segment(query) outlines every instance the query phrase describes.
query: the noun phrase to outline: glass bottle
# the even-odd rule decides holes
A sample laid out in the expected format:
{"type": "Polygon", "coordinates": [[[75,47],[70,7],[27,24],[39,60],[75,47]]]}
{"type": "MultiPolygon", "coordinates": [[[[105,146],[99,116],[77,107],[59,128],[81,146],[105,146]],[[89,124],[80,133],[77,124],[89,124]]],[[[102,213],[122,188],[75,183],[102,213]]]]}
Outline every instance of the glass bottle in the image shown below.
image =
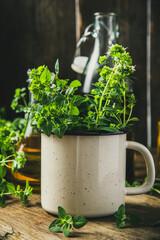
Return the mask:
{"type": "MultiPolygon", "coordinates": [[[[24,167],[19,169],[18,168],[18,172],[14,172],[13,177],[14,177],[14,181],[23,186],[24,185],[26,184],[26,180],[28,180],[30,184],[33,188],[34,192],[39,192],[40,190],[40,178],[41,158],[41,136],[39,132],[38,132],[36,128],[30,125],[31,121],[30,114],[29,117],[24,137],[25,139],[23,144],[21,144],[18,150],[19,152],[23,151],[25,156],[27,160],[24,167]]],[[[34,102],[33,95],[29,92],[29,96],[31,104],[31,106],[34,102]]]]}
{"type": "Polygon", "coordinates": [[[89,93],[90,91],[93,87],[93,83],[98,80],[98,73],[97,68],[101,67],[100,66],[98,60],[99,62],[99,57],[105,55],[111,45],[115,44],[119,35],[118,29],[117,16],[115,13],[110,13],[96,12],[98,13],[94,13],[94,22],[87,27],[82,37],[77,44],[76,50],[73,62],[71,66],[72,69],[76,72],[80,74],[81,74],[82,86],[81,90],[79,90],[83,93],[89,93]],[[93,44],[93,48],[89,56],[83,55],[85,56],[81,56],[81,51],[80,51],[83,46],[90,38],[93,38],[94,43],[93,44]]]}

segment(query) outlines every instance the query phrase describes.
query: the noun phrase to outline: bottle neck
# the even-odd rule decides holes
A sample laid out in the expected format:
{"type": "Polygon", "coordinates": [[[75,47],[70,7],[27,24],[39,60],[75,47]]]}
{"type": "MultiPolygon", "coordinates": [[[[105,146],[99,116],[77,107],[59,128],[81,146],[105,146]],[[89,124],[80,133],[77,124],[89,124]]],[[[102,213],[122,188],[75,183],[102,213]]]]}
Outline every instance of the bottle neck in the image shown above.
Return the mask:
{"type": "Polygon", "coordinates": [[[33,98],[33,94],[29,91],[29,102],[31,103],[31,107],[34,103],[37,103],[37,101],[33,98]]]}
{"type": "Polygon", "coordinates": [[[117,42],[118,32],[117,16],[115,15],[111,15],[107,14],[109,15],[99,15],[95,16],[94,24],[94,28],[95,46],[96,48],[98,46],[100,50],[100,55],[105,53],[106,52],[107,52],[109,47],[117,42]]]}

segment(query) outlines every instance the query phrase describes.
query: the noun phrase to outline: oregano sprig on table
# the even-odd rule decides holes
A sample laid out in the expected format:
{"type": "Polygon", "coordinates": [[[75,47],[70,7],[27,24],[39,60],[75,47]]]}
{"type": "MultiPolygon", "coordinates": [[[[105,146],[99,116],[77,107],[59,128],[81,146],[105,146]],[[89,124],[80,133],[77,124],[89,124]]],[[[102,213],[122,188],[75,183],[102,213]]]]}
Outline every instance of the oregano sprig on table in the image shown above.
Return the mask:
{"type": "Polygon", "coordinates": [[[73,227],[77,229],[81,228],[85,225],[86,225],[88,221],[83,217],[78,215],[73,217],[73,219],[71,215],[67,215],[65,209],[60,206],[58,208],[58,216],[59,218],[54,220],[50,225],[49,228],[50,231],[56,232],[60,232],[62,230],[64,235],[67,237],[68,237],[70,231],[73,227]]]}
{"type": "Polygon", "coordinates": [[[12,184],[14,183],[10,183],[8,182],[4,179],[3,178],[0,187],[1,185],[1,191],[2,191],[0,195],[0,206],[3,207],[5,206],[5,197],[10,195],[14,195],[15,197],[19,197],[22,202],[26,205],[28,201],[28,197],[30,194],[31,198],[33,194],[32,193],[33,188],[30,186],[28,180],[26,182],[26,186],[24,190],[22,189],[21,189],[20,185],[16,185],[18,186],[16,187],[12,184]],[[3,188],[2,186],[3,184],[3,188]]]}
{"type": "Polygon", "coordinates": [[[136,215],[132,213],[129,213],[127,217],[124,204],[121,204],[118,209],[118,210],[114,215],[115,220],[116,222],[116,226],[117,228],[121,228],[125,226],[128,221],[129,223],[134,225],[138,224],[141,220],[141,218],[136,215]]]}
{"type": "Polygon", "coordinates": [[[19,184],[16,190],[15,186],[12,184],[14,183],[9,182],[6,180],[7,168],[9,169],[10,167],[12,174],[16,171],[18,170],[18,168],[24,167],[25,161],[26,163],[26,158],[25,158],[23,153],[21,152],[19,153],[15,151],[13,154],[6,157],[5,158],[3,154],[0,154],[0,207],[4,207],[6,198],[9,195],[15,195],[15,197],[19,196],[22,202],[23,201],[25,205],[26,203],[29,195],[32,196],[32,189],[29,185],[29,183],[30,182],[26,181],[26,186],[25,190],[21,189],[19,184]]]}

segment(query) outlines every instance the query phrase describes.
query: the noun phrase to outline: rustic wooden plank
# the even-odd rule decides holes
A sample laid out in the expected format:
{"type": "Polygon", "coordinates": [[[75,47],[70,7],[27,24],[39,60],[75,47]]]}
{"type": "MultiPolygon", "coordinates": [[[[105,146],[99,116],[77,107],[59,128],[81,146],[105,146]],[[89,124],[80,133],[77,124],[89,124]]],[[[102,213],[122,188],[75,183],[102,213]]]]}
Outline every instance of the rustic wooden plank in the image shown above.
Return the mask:
{"type": "MultiPolygon", "coordinates": [[[[138,226],[134,227],[127,226],[123,229],[117,229],[113,220],[113,216],[101,218],[92,219],[88,219],[89,221],[87,225],[81,229],[72,231],[70,235],[72,239],[107,240],[107,239],[118,240],[129,240],[140,240],[144,239],[147,240],[156,239],[160,239],[160,224],[156,227],[152,226],[157,222],[160,221],[160,198],[152,197],[148,195],[138,195],[136,196],[126,196],[126,206],[127,212],[131,212],[136,214],[142,218],[142,222],[138,226]]],[[[6,207],[0,209],[0,239],[21,240],[36,240],[51,240],[66,239],[62,233],[53,233],[48,230],[48,226],[56,217],[50,214],[41,208],[40,201],[40,195],[35,194],[27,207],[24,207],[22,203],[16,199],[11,198],[7,203],[6,207]]]]}

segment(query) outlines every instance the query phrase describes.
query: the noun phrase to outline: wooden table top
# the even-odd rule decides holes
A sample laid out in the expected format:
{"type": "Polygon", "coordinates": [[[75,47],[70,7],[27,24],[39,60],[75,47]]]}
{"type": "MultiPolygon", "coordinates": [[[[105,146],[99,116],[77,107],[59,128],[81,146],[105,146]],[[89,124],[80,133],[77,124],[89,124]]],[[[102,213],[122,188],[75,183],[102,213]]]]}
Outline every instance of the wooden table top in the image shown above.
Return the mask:
{"type": "MultiPolygon", "coordinates": [[[[122,229],[116,229],[114,220],[113,216],[101,218],[93,219],[89,219],[87,225],[80,229],[71,231],[69,239],[75,240],[81,239],[92,240],[150,240],[160,240],[160,199],[156,197],[149,196],[149,195],[144,194],[142,195],[130,196],[126,196],[126,211],[134,213],[142,218],[142,222],[136,226],[132,226],[127,225],[122,229]]],[[[0,208],[0,240],[4,239],[25,240],[49,240],[68,239],[61,233],[54,233],[49,231],[48,227],[52,221],[57,217],[49,214],[41,208],[40,198],[40,194],[34,194],[32,199],[31,197],[29,203],[26,207],[18,199],[12,198],[9,200],[7,200],[7,204],[4,208],[0,208]]]]}

